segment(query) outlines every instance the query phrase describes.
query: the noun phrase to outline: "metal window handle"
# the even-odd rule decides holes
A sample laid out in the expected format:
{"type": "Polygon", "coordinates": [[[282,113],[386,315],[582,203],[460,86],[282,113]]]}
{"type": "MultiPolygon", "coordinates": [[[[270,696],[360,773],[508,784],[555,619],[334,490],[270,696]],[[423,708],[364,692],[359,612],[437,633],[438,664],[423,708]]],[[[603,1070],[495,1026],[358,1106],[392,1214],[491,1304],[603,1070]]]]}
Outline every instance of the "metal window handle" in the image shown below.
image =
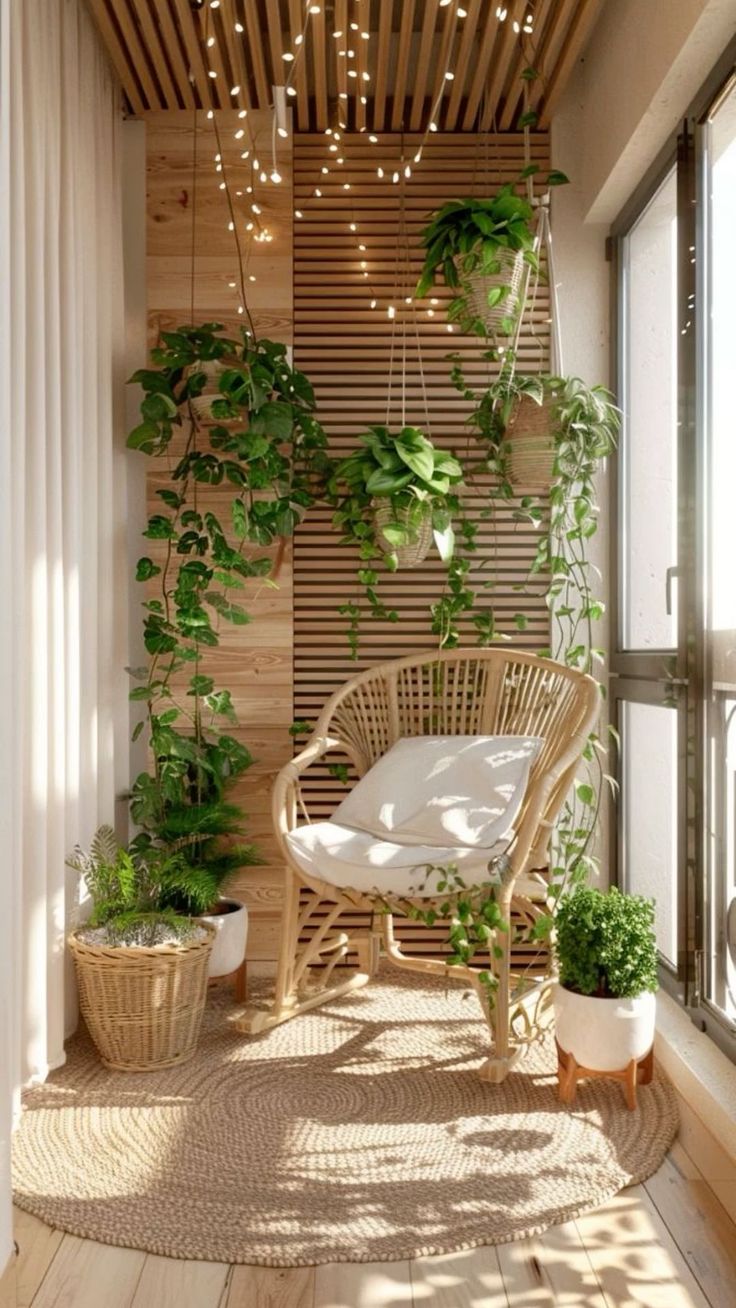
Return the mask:
{"type": "Polygon", "coordinates": [[[666,569],[666,616],[672,616],[672,579],[681,575],[681,569],[677,566],[671,566],[666,569]]]}

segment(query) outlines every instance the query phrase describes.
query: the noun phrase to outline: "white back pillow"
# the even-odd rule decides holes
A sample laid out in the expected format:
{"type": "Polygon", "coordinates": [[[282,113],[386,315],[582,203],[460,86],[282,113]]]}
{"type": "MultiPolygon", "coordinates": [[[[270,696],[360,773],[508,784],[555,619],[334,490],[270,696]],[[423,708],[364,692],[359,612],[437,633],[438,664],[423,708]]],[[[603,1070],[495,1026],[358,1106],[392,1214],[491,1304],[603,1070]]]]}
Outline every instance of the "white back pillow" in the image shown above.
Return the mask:
{"type": "Polygon", "coordinates": [[[401,843],[447,847],[460,846],[489,849],[508,833],[518,815],[528,782],[530,769],[544,742],[540,738],[519,736],[419,736],[402,738],[375,763],[333,814],[331,821],[401,843]]]}

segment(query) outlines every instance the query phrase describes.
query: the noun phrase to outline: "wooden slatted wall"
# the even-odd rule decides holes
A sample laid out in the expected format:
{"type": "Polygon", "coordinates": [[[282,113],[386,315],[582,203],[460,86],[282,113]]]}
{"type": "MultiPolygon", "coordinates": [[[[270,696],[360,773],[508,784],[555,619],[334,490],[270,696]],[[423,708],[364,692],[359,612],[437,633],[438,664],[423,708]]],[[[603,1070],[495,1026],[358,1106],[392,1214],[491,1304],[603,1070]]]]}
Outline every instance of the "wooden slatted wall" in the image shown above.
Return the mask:
{"type": "MultiPolygon", "coordinates": [[[[437,444],[467,456],[474,448],[466,425],[467,407],[450,382],[449,352],[459,352],[472,385],[481,387],[491,367],[482,357],[483,342],[448,333],[443,308],[449,295],[442,286],[428,300],[407,306],[422,264],[418,236],[430,210],[456,196],[488,193],[517,177],[523,165],[523,138],[515,133],[482,138],[437,133],[425,147],[423,159],[403,189],[403,219],[409,252],[408,263],[398,234],[402,221],[401,187],[390,180],[402,157],[410,161],[419,138],[382,137],[375,146],[363,135],[344,138],[339,183],[322,180],[321,167],[333,165],[325,135],[297,135],[294,154],[295,207],[304,215],[294,223],[294,360],[315,384],[319,417],[327,430],[332,453],[347,455],[370,423],[385,421],[392,343],[388,304],[396,305],[392,426],[401,425],[400,390],[404,357],[406,372],[406,421],[426,429],[437,444]],[[376,177],[379,164],[387,175],[383,183],[376,177]]],[[[297,532],[294,553],[294,711],[297,718],[313,721],[330,693],[357,671],[380,661],[436,647],[427,607],[443,593],[444,568],[433,556],[417,569],[382,576],[380,592],[401,617],[397,625],[364,618],[359,658],[352,662],[346,638],[346,620],[337,610],[346,600],[359,599],[355,555],[339,543],[327,509],[314,509],[297,532]]],[[[471,581],[491,583],[481,602],[494,607],[499,629],[517,645],[534,649],[548,644],[548,613],[539,595],[521,593],[535,549],[535,531],[514,519],[517,500],[483,518],[488,505],[488,483],[478,482],[467,494],[468,507],[479,524],[478,551],[471,581]],[[529,626],[521,635],[513,620],[519,610],[529,616],[529,626]]],[[[529,371],[549,368],[549,292],[541,285],[519,343],[519,368],[529,371]]],[[[310,811],[326,817],[344,792],[326,770],[316,771],[309,788],[310,811]]],[[[548,137],[540,132],[533,140],[532,157],[543,168],[548,164],[548,137]]],[[[426,949],[430,933],[412,922],[404,926],[417,950],[426,949]]],[[[471,625],[464,623],[467,643],[476,643],[471,625]]]]}

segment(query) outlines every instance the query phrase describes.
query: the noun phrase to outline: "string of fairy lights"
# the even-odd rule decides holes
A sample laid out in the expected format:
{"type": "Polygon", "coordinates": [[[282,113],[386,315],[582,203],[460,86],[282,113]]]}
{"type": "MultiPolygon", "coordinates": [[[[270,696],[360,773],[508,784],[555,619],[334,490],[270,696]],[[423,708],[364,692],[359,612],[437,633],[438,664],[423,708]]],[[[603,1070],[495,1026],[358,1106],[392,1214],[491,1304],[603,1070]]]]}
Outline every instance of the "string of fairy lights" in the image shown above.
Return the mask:
{"type": "MultiPolygon", "coordinates": [[[[274,237],[264,217],[264,193],[258,189],[282,184],[278,160],[278,142],[289,138],[288,104],[299,94],[294,82],[305,58],[312,20],[326,8],[322,0],[305,0],[289,46],[281,55],[286,76],[281,84],[273,87],[273,111],[268,164],[262,160],[246,106],[238,109],[238,126],[229,136],[237,150],[237,164],[226,164],[226,152],[214,107],[207,110],[206,117],[214,124],[217,146],[213,159],[221,190],[228,192],[229,210],[228,230],[236,235],[239,259],[241,255],[240,236],[244,237],[244,267],[248,266],[252,242],[270,243],[274,237]],[[247,206],[240,231],[236,232],[238,216],[232,202],[233,196],[247,206]]],[[[370,0],[343,0],[344,26],[334,28],[330,36],[335,53],[337,92],[331,125],[325,128],[325,153],[309,203],[319,205],[329,187],[349,194],[353,189],[346,147],[350,115],[350,93],[352,89],[355,130],[380,154],[382,140],[366,123],[371,59],[370,0]]],[[[443,69],[424,129],[407,157],[402,142],[401,159],[376,163],[376,180],[403,188],[416,173],[431,135],[438,132],[443,100],[455,78],[453,53],[458,26],[469,12],[459,0],[439,0],[439,9],[452,9],[443,69]]],[[[352,207],[345,226],[355,241],[356,266],[365,284],[371,310],[385,310],[388,320],[395,320],[401,299],[394,293],[384,304],[371,278],[371,254],[352,207]]],[[[218,53],[213,20],[228,0],[204,0],[204,52],[208,62],[207,77],[215,81],[219,70],[212,66],[218,53]]],[[[534,34],[534,0],[529,0],[522,19],[511,19],[514,33],[522,39],[534,34]]],[[[239,293],[238,314],[246,314],[244,281],[256,282],[256,275],[241,271],[241,278],[228,280],[229,288],[239,293]]],[[[494,14],[499,26],[509,21],[509,5],[498,4],[494,14]]],[[[228,90],[234,108],[244,96],[244,88],[235,82],[228,90]]],[[[245,37],[244,25],[235,17],[232,29],[236,41],[245,37]]],[[[423,312],[433,318],[440,300],[431,296],[423,312]]],[[[305,219],[305,201],[293,209],[296,221],[305,219]]],[[[406,306],[414,306],[411,294],[403,297],[406,306]]]]}

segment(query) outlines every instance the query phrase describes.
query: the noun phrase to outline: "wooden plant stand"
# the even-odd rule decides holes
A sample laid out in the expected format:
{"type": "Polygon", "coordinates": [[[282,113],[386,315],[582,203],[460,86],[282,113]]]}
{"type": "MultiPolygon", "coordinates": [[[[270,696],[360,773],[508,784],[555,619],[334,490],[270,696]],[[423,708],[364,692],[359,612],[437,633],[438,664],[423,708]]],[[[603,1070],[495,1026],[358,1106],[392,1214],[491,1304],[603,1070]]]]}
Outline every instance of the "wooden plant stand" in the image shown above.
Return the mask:
{"type": "Polygon", "coordinates": [[[245,1002],[247,995],[247,962],[244,960],[240,967],[231,973],[226,975],[210,978],[208,984],[210,987],[226,983],[232,983],[234,992],[234,998],[236,1002],[245,1002]]]}
{"type": "Polygon", "coordinates": [[[575,1100],[578,1080],[589,1077],[608,1077],[621,1081],[624,1086],[627,1107],[631,1110],[636,1109],[636,1093],[638,1084],[648,1084],[652,1081],[654,1064],[653,1048],[640,1060],[631,1060],[624,1069],[603,1072],[578,1065],[573,1055],[563,1050],[556,1041],[558,1060],[558,1076],[559,1098],[563,1103],[570,1104],[575,1100]]]}

